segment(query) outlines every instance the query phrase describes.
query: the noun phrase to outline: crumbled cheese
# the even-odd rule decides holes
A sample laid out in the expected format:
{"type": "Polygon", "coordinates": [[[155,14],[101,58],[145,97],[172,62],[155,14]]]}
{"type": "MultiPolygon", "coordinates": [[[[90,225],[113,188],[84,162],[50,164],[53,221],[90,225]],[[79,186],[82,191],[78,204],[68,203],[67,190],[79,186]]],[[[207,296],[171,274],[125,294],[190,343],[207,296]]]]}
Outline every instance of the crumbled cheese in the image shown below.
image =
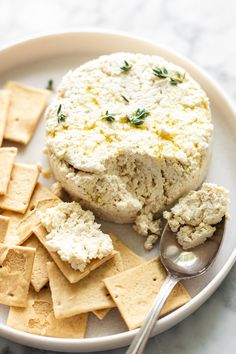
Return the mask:
{"type": "Polygon", "coordinates": [[[184,82],[176,86],[170,85],[169,80],[163,80],[154,76],[152,69],[157,66],[167,68],[171,75],[177,71],[183,73],[183,70],[159,57],[140,54],[116,53],[91,61],[68,73],[63,79],[57,91],[56,97],[46,112],[46,137],[50,163],[56,178],[74,199],[93,211],[96,215],[104,219],[120,223],[135,223],[135,230],[144,235],[159,233],[155,220],[159,213],[185,193],[199,186],[206,174],[213,129],[208,99],[205,93],[195,81],[186,73],[184,82]],[[147,110],[150,114],[146,117],[143,125],[136,127],[127,121],[126,116],[134,113],[138,108],[147,110]],[[116,121],[108,122],[102,118],[107,110],[114,115],[116,121]],[[66,117],[64,122],[58,123],[57,110],[61,103],[61,111],[66,117]],[[125,59],[133,68],[126,73],[120,71],[125,59]],[[129,99],[129,104],[123,99],[122,94],[129,99]]]}
{"type": "Polygon", "coordinates": [[[56,206],[48,209],[44,212],[38,212],[38,215],[42,223],[48,232],[46,243],[51,250],[57,252],[63,261],[69,262],[72,268],[76,270],[84,271],[87,265],[93,259],[99,258],[100,259],[108,255],[113,251],[113,247],[111,238],[100,230],[100,225],[96,223],[92,212],[83,210],[78,203],[74,202],[70,203],[65,203],[61,202],[56,206]]]}
{"type": "Polygon", "coordinates": [[[159,237],[158,236],[157,234],[150,234],[152,235],[148,235],[146,240],[144,244],[144,248],[149,251],[151,250],[157,241],[159,237]]]}
{"type": "Polygon", "coordinates": [[[177,241],[181,244],[184,249],[192,248],[205,242],[207,238],[211,237],[214,233],[216,229],[213,225],[215,225],[220,222],[225,215],[227,215],[228,205],[228,192],[222,187],[209,183],[204,183],[199,191],[191,191],[184,197],[180,198],[179,202],[172,208],[170,212],[167,211],[163,213],[164,218],[167,219],[169,225],[172,231],[177,233],[177,241]]]}

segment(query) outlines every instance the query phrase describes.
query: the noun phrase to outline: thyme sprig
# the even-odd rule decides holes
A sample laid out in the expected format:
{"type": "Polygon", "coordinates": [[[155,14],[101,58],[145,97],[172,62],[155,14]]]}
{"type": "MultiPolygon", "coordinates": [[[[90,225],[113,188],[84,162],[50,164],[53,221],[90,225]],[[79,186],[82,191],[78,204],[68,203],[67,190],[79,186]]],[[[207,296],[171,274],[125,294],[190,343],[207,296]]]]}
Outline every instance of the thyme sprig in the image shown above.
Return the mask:
{"type": "Polygon", "coordinates": [[[58,123],[65,122],[66,118],[66,115],[62,113],[61,114],[62,105],[60,104],[57,111],[57,119],[58,123]]]}
{"type": "Polygon", "coordinates": [[[102,118],[103,119],[109,122],[111,122],[115,121],[115,117],[114,116],[115,114],[110,113],[109,114],[108,109],[105,114],[102,118]]]}
{"type": "Polygon", "coordinates": [[[169,78],[170,84],[174,86],[176,86],[184,81],[185,77],[185,73],[176,72],[172,77],[166,68],[155,67],[155,68],[151,70],[153,70],[153,74],[157,77],[161,79],[164,79],[169,78]]]}
{"type": "Polygon", "coordinates": [[[131,70],[132,66],[133,65],[129,64],[125,59],[124,61],[124,65],[119,68],[124,72],[129,72],[127,71],[131,70]]]}
{"type": "Polygon", "coordinates": [[[52,79],[49,79],[47,84],[46,89],[52,91],[54,90],[54,84],[52,79]]]}
{"type": "Polygon", "coordinates": [[[136,126],[139,126],[143,124],[145,120],[146,117],[150,115],[150,114],[145,108],[141,109],[139,108],[131,115],[127,115],[127,118],[130,123],[136,126]]]}
{"type": "Polygon", "coordinates": [[[183,82],[185,78],[185,74],[186,73],[182,74],[178,72],[176,72],[175,76],[171,77],[170,78],[170,83],[171,85],[175,85],[175,86],[179,84],[179,83],[183,83],[183,82]]]}
{"type": "Polygon", "coordinates": [[[120,96],[123,98],[128,104],[129,102],[128,98],[123,95],[120,96]]]}
{"type": "Polygon", "coordinates": [[[155,76],[160,78],[164,79],[169,77],[169,74],[166,68],[161,68],[157,67],[153,69],[152,69],[155,76]]]}

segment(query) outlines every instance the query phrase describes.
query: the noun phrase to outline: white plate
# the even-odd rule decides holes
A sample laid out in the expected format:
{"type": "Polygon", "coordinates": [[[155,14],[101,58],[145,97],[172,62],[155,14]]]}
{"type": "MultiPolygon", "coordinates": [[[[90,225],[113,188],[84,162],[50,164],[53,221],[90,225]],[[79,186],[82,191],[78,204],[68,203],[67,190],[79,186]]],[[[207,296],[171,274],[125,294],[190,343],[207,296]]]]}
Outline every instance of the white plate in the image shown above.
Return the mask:
{"type": "MultiPolygon", "coordinates": [[[[215,128],[215,133],[213,151],[213,157],[209,171],[208,180],[224,186],[230,190],[232,216],[236,207],[236,172],[234,168],[236,145],[236,123],[234,109],[221,90],[205,73],[188,60],[152,42],[122,34],[87,31],[55,34],[31,39],[11,46],[0,51],[0,72],[1,84],[10,79],[17,80],[38,87],[45,87],[48,80],[52,78],[57,86],[61,77],[66,71],[102,54],[120,51],[138,52],[159,55],[185,68],[201,85],[206,91],[210,98],[215,128]]],[[[73,352],[87,352],[111,349],[121,347],[129,344],[137,330],[127,332],[124,324],[116,310],[112,310],[102,322],[90,315],[89,327],[86,339],[61,339],[37,336],[18,331],[7,327],[5,323],[7,308],[1,305],[0,318],[0,335],[26,345],[44,349],[73,352]]],[[[200,305],[210,297],[228,273],[236,258],[236,240],[235,236],[236,224],[236,218],[233,216],[227,226],[223,246],[217,259],[213,266],[206,275],[198,279],[186,282],[186,286],[194,297],[189,303],[158,321],[158,323],[153,332],[154,335],[170,328],[197,309],[200,305]]],[[[43,120],[42,120],[32,141],[25,149],[20,148],[19,160],[31,163],[41,162],[45,167],[47,163],[42,153],[44,142],[43,120]]],[[[148,254],[143,251],[143,239],[135,234],[129,226],[122,226],[103,223],[103,229],[113,231],[135,251],[141,255],[151,259],[155,254],[155,250],[148,254]]],[[[44,179],[43,183],[50,183],[44,179]]]]}

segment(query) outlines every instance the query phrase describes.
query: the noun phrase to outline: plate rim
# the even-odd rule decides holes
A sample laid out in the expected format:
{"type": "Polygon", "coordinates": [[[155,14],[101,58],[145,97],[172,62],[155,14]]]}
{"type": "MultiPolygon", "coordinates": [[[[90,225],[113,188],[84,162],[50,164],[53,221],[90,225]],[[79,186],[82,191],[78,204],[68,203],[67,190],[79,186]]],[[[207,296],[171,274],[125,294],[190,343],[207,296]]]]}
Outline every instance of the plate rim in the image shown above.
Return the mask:
{"type": "MultiPolygon", "coordinates": [[[[129,344],[134,336],[138,331],[138,329],[100,337],[77,339],[70,339],[47,337],[28,333],[8,327],[6,324],[0,324],[0,335],[6,338],[22,344],[31,346],[37,348],[53,350],[61,350],[71,352],[79,350],[85,352],[107,350],[121,347],[129,344]]],[[[51,37],[56,37],[75,35],[86,34],[95,35],[100,34],[106,36],[115,36],[124,38],[155,47],[189,65],[204,78],[223,100],[223,104],[232,112],[236,121],[236,107],[231,99],[221,88],[218,82],[214,79],[203,69],[189,59],[164,45],[141,36],[131,34],[124,31],[118,31],[107,29],[100,29],[92,27],[93,28],[74,29],[76,28],[60,31],[44,31],[36,35],[25,36],[20,39],[15,41],[11,41],[7,44],[0,47],[0,55],[5,52],[17,47],[33,42],[51,37]]],[[[214,292],[225,278],[236,261],[236,246],[230,256],[220,270],[210,282],[193,298],[186,304],[168,315],[160,319],[153,330],[152,336],[158,334],[175,325],[187,317],[202,305],[214,292]],[[167,326],[170,321],[174,322],[171,326],[167,326]]]]}

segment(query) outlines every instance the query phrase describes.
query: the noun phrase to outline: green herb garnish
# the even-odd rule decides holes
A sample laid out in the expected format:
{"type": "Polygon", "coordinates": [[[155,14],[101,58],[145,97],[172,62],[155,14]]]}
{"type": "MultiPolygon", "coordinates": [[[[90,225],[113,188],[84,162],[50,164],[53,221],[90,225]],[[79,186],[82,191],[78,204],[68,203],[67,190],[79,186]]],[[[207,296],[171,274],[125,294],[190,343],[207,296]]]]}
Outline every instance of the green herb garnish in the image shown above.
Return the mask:
{"type": "Polygon", "coordinates": [[[48,81],[46,89],[52,91],[54,90],[53,84],[53,80],[51,79],[49,80],[48,81]]]}
{"type": "Polygon", "coordinates": [[[150,115],[150,114],[146,109],[142,109],[138,108],[134,114],[130,115],[127,116],[128,121],[132,124],[136,126],[139,126],[143,124],[146,117],[150,115]]]}
{"type": "Polygon", "coordinates": [[[124,65],[119,68],[124,72],[128,72],[132,67],[132,65],[130,65],[125,59],[124,61],[124,65]]]}
{"type": "Polygon", "coordinates": [[[129,100],[123,95],[121,95],[122,98],[128,103],[129,103],[129,100]]]}
{"type": "Polygon", "coordinates": [[[159,77],[160,78],[164,79],[169,77],[169,74],[166,68],[161,68],[157,67],[153,69],[152,69],[155,76],[159,77]]]}
{"type": "Polygon", "coordinates": [[[108,109],[103,117],[102,116],[103,119],[109,121],[107,122],[111,122],[115,121],[115,119],[114,114],[109,113],[108,111],[108,109]]]}
{"type": "Polygon", "coordinates": [[[164,79],[169,78],[170,84],[175,86],[179,84],[179,83],[183,83],[183,82],[185,78],[185,74],[186,73],[182,74],[178,72],[177,72],[172,76],[171,76],[166,68],[161,68],[157,67],[153,69],[153,74],[157,77],[161,79],[164,79]]]}
{"type": "Polygon", "coordinates": [[[177,74],[173,77],[170,77],[170,83],[171,85],[175,85],[175,86],[179,84],[179,83],[183,83],[183,82],[185,78],[185,74],[186,73],[182,74],[178,72],[175,73],[177,74]]]}
{"type": "Polygon", "coordinates": [[[62,105],[60,104],[57,111],[57,117],[58,123],[65,122],[66,118],[66,115],[62,113],[61,114],[62,105]]]}

